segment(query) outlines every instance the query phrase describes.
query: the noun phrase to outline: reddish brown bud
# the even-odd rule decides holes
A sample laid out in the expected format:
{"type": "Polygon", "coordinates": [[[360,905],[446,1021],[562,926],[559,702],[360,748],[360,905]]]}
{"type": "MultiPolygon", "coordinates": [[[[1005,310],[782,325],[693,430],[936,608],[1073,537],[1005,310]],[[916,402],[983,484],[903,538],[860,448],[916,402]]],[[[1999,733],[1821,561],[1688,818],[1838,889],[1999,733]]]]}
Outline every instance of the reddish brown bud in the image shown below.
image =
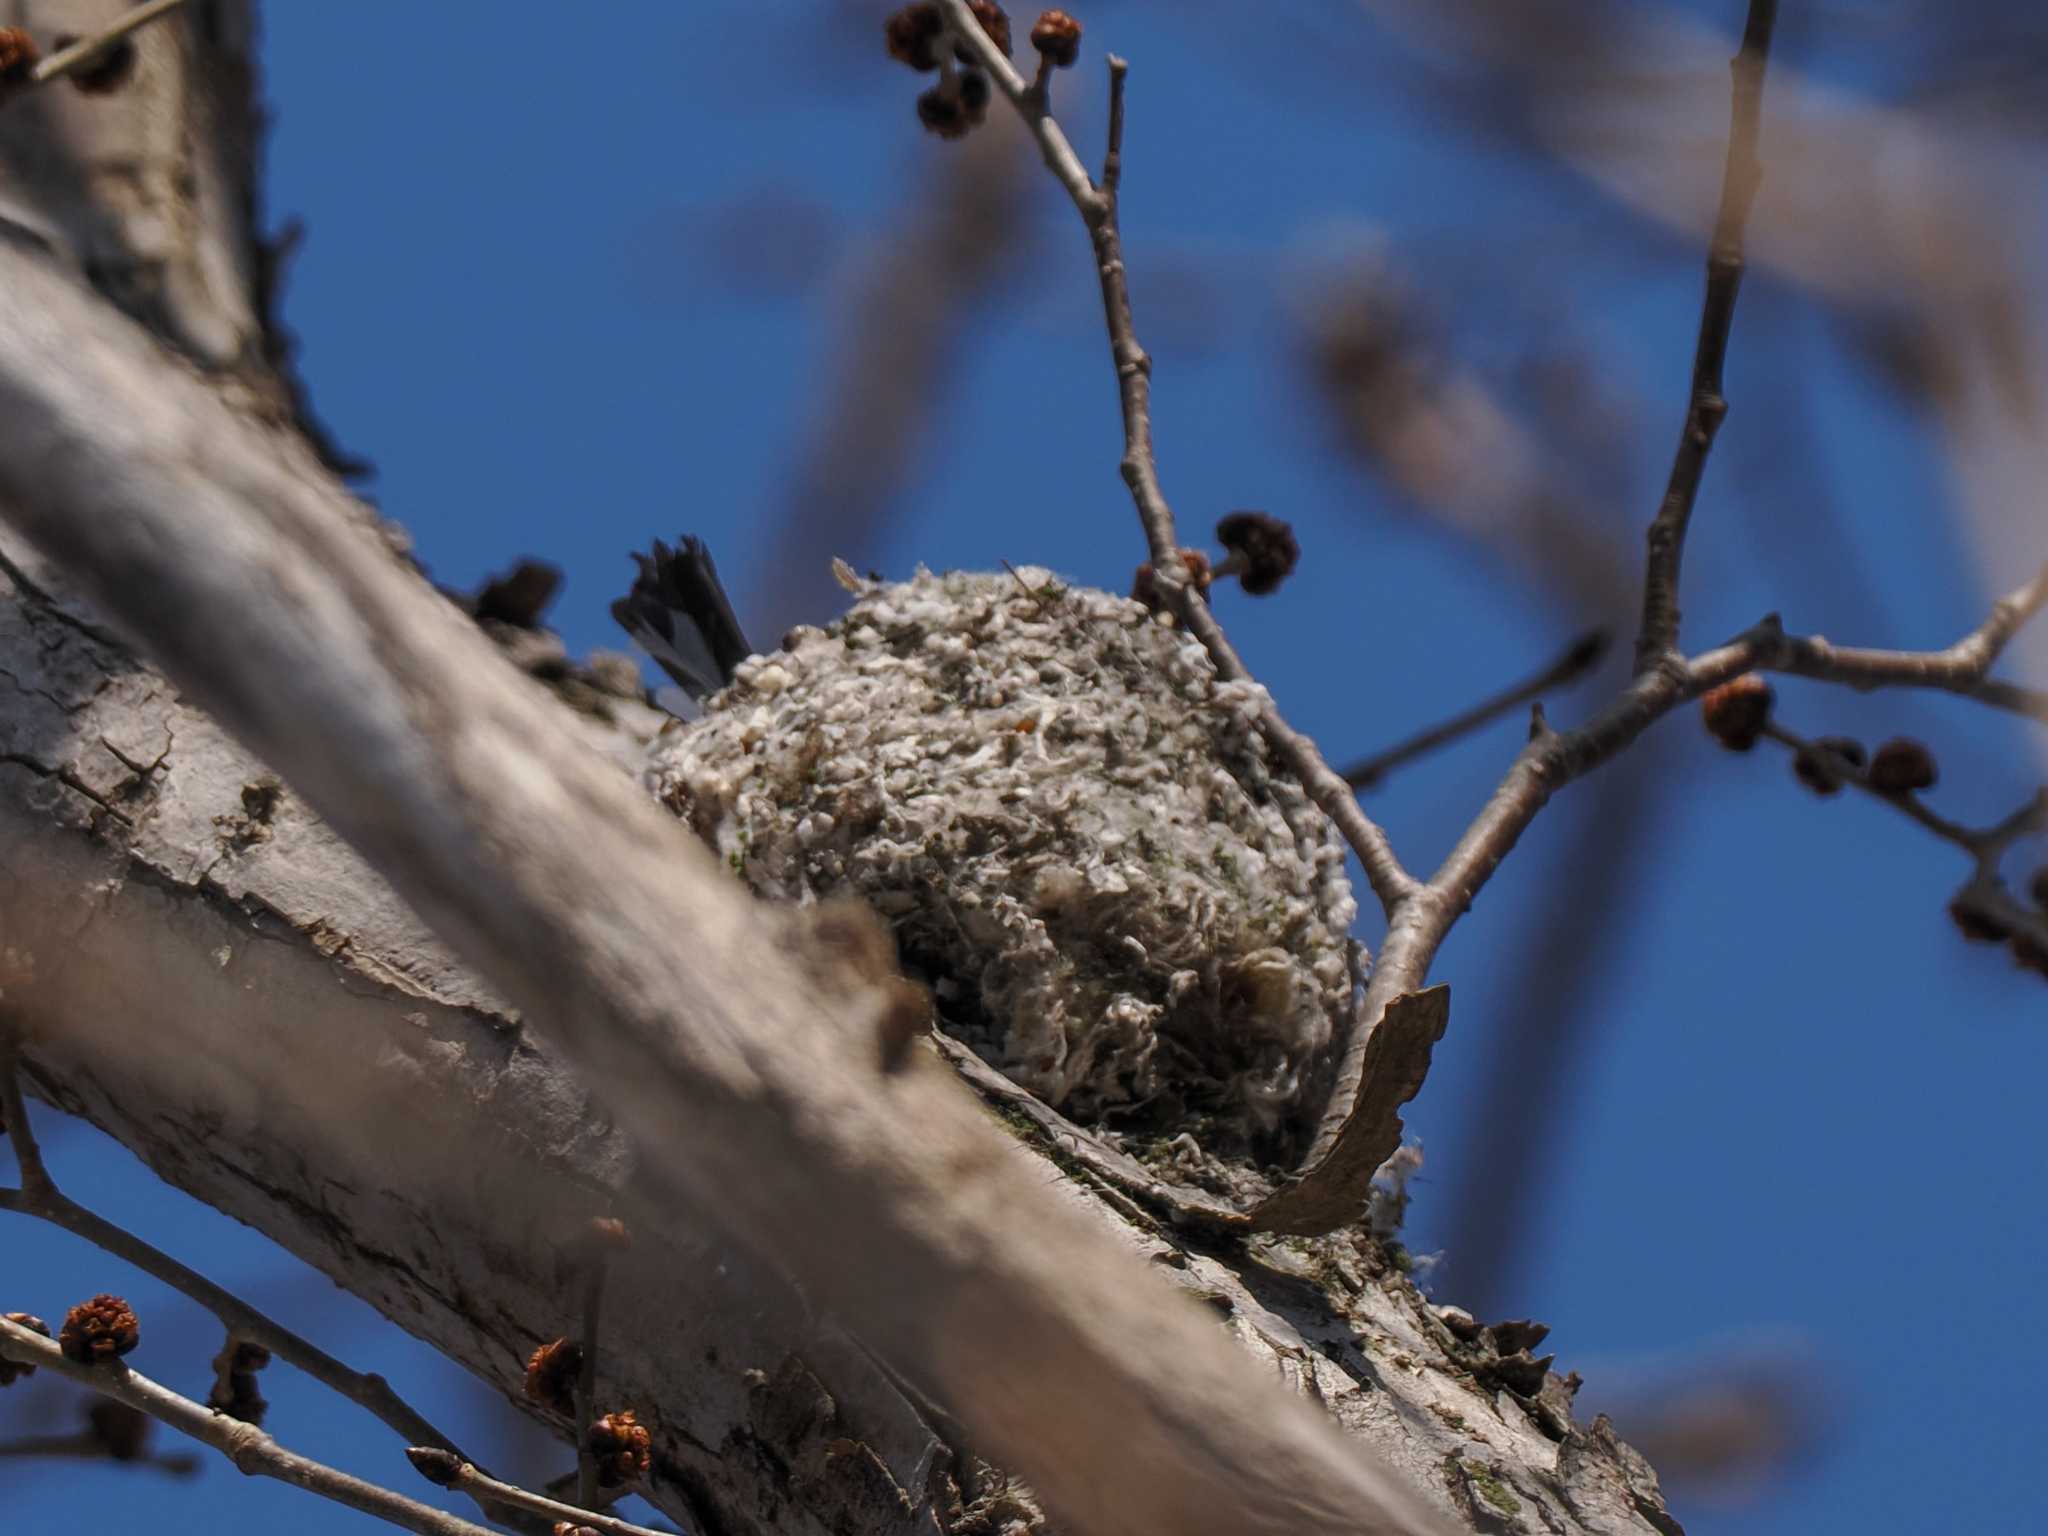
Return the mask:
{"type": "Polygon", "coordinates": [[[639,1424],[633,1410],[619,1410],[594,1421],[589,1428],[587,1446],[597,1460],[599,1486],[616,1487],[646,1478],[651,1467],[651,1435],[645,1426],[639,1424]]]}
{"type": "Polygon", "coordinates": [[[0,87],[16,84],[26,80],[39,57],[39,51],[28,32],[18,27],[0,28],[0,87]]]}
{"type": "Polygon", "coordinates": [[[586,1525],[576,1524],[566,1521],[557,1521],[552,1528],[552,1536],[601,1536],[595,1528],[586,1525]]]}
{"type": "Polygon", "coordinates": [[[139,1323],[134,1313],[124,1299],[103,1293],[69,1309],[57,1341],[66,1357],[81,1363],[95,1364],[126,1355],[139,1345],[139,1323]]]}
{"type": "Polygon", "coordinates": [[[154,1423],[149,1415],[125,1403],[109,1398],[98,1398],[89,1408],[88,1419],[92,1434],[111,1459],[124,1462],[138,1460],[144,1453],[154,1423]]]}
{"type": "Polygon", "coordinates": [[[1033,46],[1053,67],[1071,67],[1077,61],[1082,33],[1081,23],[1063,10],[1048,10],[1041,13],[1031,31],[1030,40],[1033,46]]]}
{"type": "Polygon", "coordinates": [[[1769,684],[1754,672],[1741,675],[1703,695],[1701,700],[1702,718],[1707,729],[1722,745],[1732,751],[1747,752],[1753,748],[1769,722],[1774,696],[1769,684]]]}
{"type": "MultiPolygon", "coordinates": [[[[0,1358],[0,1387],[11,1385],[14,1381],[34,1374],[37,1368],[31,1364],[17,1362],[6,1358],[0,1358]]],[[[23,1312],[11,1312],[4,1315],[7,1321],[48,1338],[50,1334],[47,1324],[39,1318],[23,1312]]]]}
{"type": "Polygon", "coordinates": [[[937,46],[945,28],[939,6],[930,2],[905,5],[885,21],[885,35],[890,56],[916,70],[927,71],[938,68],[939,60],[937,46]]]}
{"type": "Polygon", "coordinates": [[[1818,795],[1825,797],[1838,793],[1843,784],[1843,766],[1860,771],[1866,760],[1861,744],[1850,738],[1830,737],[1819,739],[1799,750],[1794,759],[1794,772],[1801,782],[1818,795]]]}
{"type": "Polygon", "coordinates": [[[1294,569],[1301,551],[1290,524],[1265,512],[1248,510],[1229,513],[1217,523],[1215,532],[1218,540],[1231,554],[1217,574],[1236,574],[1245,592],[1259,597],[1274,592],[1294,569]]]}
{"type": "Polygon", "coordinates": [[[1878,747],[1872,759],[1868,776],[1873,786],[1885,794],[1900,795],[1933,787],[1938,777],[1935,761],[1924,744],[1910,738],[1894,738],[1878,747]]]}
{"type": "Polygon", "coordinates": [[[629,1251],[633,1245],[631,1233],[624,1221],[615,1217],[596,1217],[590,1221],[588,1229],[590,1239],[597,1248],[613,1251],[629,1251]]]}
{"type": "Polygon", "coordinates": [[[530,1357],[524,1384],[525,1395],[532,1401],[566,1415],[574,1413],[574,1390],[582,1365],[582,1350],[579,1344],[566,1338],[559,1338],[537,1348],[530,1357]]]}
{"type": "MultiPolygon", "coordinates": [[[[81,93],[92,95],[113,93],[126,84],[133,74],[138,52],[131,37],[122,36],[67,72],[69,81],[81,93]]],[[[54,41],[54,50],[61,51],[81,40],[73,34],[60,34],[54,41]]]]}

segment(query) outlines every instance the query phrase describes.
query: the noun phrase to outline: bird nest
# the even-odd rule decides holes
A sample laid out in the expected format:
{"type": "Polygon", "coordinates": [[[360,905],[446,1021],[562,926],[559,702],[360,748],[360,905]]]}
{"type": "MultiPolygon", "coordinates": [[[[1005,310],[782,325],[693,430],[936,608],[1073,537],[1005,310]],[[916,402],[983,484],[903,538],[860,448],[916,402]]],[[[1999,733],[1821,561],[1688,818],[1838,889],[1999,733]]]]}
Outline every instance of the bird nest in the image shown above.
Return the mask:
{"type": "Polygon", "coordinates": [[[1193,1131],[1205,1153],[1250,1165],[1292,1165],[1328,1092],[1335,1051],[1353,1014],[1364,956],[1348,935],[1357,910],[1334,829],[1270,753],[1255,724],[1264,695],[1256,684],[1220,681],[1202,648],[1135,602],[1029,569],[999,575],[921,572],[908,583],[867,585],[839,623],[792,632],[781,651],[747,660],[701,721],[673,727],[653,749],[652,787],[760,896],[792,902],[856,893],[891,922],[905,969],[931,986],[944,1029],[1069,1118],[1147,1151],[1193,1131]]]}

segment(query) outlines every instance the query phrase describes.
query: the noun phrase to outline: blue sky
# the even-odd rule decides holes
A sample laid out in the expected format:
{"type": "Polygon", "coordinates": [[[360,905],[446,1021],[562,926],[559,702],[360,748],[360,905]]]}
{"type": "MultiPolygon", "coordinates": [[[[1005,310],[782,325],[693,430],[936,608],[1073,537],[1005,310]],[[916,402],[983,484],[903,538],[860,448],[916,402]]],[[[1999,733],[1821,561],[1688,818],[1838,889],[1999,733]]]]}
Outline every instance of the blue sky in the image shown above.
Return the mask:
{"type": "MultiPolygon", "coordinates": [[[[720,3],[615,9],[597,23],[516,0],[492,6],[269,6],[270,211],[309,226],[285,305],[316,407],[345,446],[377,463],[371,490],[441,581],[462,587],[528,553],[568,574],[554,619],[575,648],[621,644],[606,614],[637,544],[691,530],[709,539],[744,616],[775,611],[836,553],[886,572],[1028,561],[1121,589],[1143,545],[1119,479],[1115,398],[1084,236],[1048,181],[1032,178],[1015,255],[945,350],[941,396],[877,533],[853,546],[790,546],[791,499],[858,286],[960,152],[916,131],[914,78],[881,56],[878,6],[720,3]]],[[[1460,1203],[1501,1171],[1477,1124],[1489,1069],[1544,1000],[1561,995],[1580,1044],[1546,1097],[1547,1136],[1504,1155],[1538,1160],[1486,1308],[1545,1320],[1589,1410],[1671,1392],[1727,1363],[1774,1363],[1821,1404],[1813,1451],[1735,1504],[1672,1496],[1693,1536],[2001,1527],[2030,1500],[2040,1410],[2013,1339],[2048,1270],[2038,1086],[2048,1074],[2048,987],[1956,935],[1942,913],[1961,859],[1868,800],[1805,795],[1778,756],[1722,754],[1686,716],[1648,744],[1637,853],[1601,843],[1620,766],[1570,789],[1539,822],[1440,957],[1453,1023],[1409,1123],[1429,1153],[1410,1228],[1419,1252],[1447,1246],[1460,1203]],[[1532,938],[1619,857],[1633,872],[1577,949],[1545,953],[1532,938]]],[[[1586,617],[1447,532],[1334,447],[1296,340],[1332,262],[1376,240],[1432,291],[1452,355],[1490,379],[1557,351],[1584,351],[1627,428],[1582,481],[1602,498],[1584,517],[1633,564],[1681,416],[1701,253],[1388,83],[1407,66],[1361,18],[1285,3],[1248,39],[1211,8],[1121,2],[1090,9],[1084,69],[1062,78],[1079,141],[1096,152],[1103,46],[1133,60],[1123,219],[1140,326],[1154,345],[1161,472],[1190,541],[1233,506],[1265,506],[1292,519],[1310,558],[1279,598],[1218,597],[1224,623],[1287,714],[1338,760],[1373,749],[1546,659],[1586,617]]],[[[1987,604],[1927,425],[1867,379],[1812,301],[1765,276],[1746,290],[1727,375],[1733,409],[1703,495],[1687,569],[1688,638],[1703,645],[1771,611],[1845,641],[1934,646],[1975,624],[1987,604]]],[[[118,1150],[79,1127],[48,1134],[59,1178],[363,1367],[382,1371],[489,1452],[499,1419],[448,1366],[229,1221],[167,1194],[118,1150]]],[[[1796,683],[1780,689],[1787,721],[1813,734],[1925,735],[1941,752],[1940,808],[1967,823],[1995,820],[2041,779],[2041,746],[2016,723],[1942,699],[1848,695],[1796,683]]],[[[94,1474],[93,1505],[106,1528],[370,1530],[370,1521],[210,1465],[196,1482],[94,1474]]],[[[1432,867],[1508,764],[1521,727],[1511,721],[1398,776],[1368,801],[1412,866],[1432,867]]],[[[266,1381],[278,1433],[366,1475],[407,1480],[382,1429],[277,1369],[266,1381]]],[[[10,1225],[5,1240],[41,1311],[114,1283],[112,1265],[57,1234],[10,1225]]],[[[75,1527],[78,1469],[0,1461],[0,1484],[27,1533],[75,1527]]],[[[153,1368],[192,1382],[217,1344],[194,1310],[162,1299],[153,1368]]],[[[1795,63],[1828,73],[1829,35],[1817,22],[1787,39],[1795,63]]],[[[1582,718],[1612,674],[1552,702],[1554,720],[1582,718]]],[[[1454,1245],[1435,1271],[1440,1298],[1468,1302],[1454,1245]]],[[[1732,39],[1740,5],[1690,6],[1732,39]]]]}

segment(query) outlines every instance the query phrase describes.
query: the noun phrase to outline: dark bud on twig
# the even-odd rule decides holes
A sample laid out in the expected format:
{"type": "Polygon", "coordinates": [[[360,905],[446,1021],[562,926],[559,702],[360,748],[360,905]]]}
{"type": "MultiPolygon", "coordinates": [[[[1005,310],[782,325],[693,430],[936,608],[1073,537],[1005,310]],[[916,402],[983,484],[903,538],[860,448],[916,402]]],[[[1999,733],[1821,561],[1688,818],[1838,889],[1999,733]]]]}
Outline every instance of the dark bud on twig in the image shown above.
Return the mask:
{"type": "Polygon", "coordinates": [[[977,126],[984,121],[990,97],[990,85],[986,75],[975,69],[964,69],[959,78],[959,93],[962,108],[971,126],[977,126]]]}
{"type": "Polygon", "coordinates": [[[529,1359],[524,1386],[525,1395],[531,1401],[565,1415],[574,1414],[574,1390],[582,1365],[582,1350],[579,1344],[566,1338],[559,1338],[537,1348],[529,1359]]]}
{"type": "Polygon", "coordinates": [[[1702,717],[1707,730],[1725,747],[1732,751],[1747,752],[1753,748],[1769,722],[1774,696],[1769,684],[1757,673],[1746,673],[1702,695],[1702,717]]]}
{"type": "Polygon", "coordinates": [[[2012,929],[1999,915],[1972,902],[1967,892],[1953,899],[1948,908],[1949,915],[1963,936],[1972,942],[2003,943],[2012,936],[2012,929]]]}
{"type": "Polygon", "coordinates": [[[23,29],[16,27],[0,28],[0,90],[25,82],[39,57],[39,51],[29,34],[23,29]]]}
{"type": "Polygon", "coordinates": [[[1936,784],[1938,775],[1934,759],[1924,744],[1910,738],[1894,738],[1878,747],[1871,762],[1868,776],[1873,787],[1885,794],[1900,795],[1931,788],[1936,784]]]}
{"type": "Polygon", "coordinates": [[[2048,864],[2035,871],[2030,881],[2029,891],[2036,905],[2048,911],[2048,864]]]}
{"type": "MultiPolygon", "coordinates": [[[[994,42],[999,51],[1007,58],[1012,54],[1012,43],[1009,20],[1002,7],[991,0],[969,0],[969,8],[984,31],[994,42]]],[[[955,51],[961,63],[974,62],[964,49],[955,51]]]]}
{"type": "Polygon", "coordinates": [[[552,1536],[602,1536],[595,1528],[586,1525],[576,1524],[566,1521],[557,1521],[552,1529],[552,1536]]]}
{"type": "MultiPolygon", "coordinates": [[[[34,1374],[37,1368],[31,1364],[0,1358],[0,1387],[10,1386],[14,1381],[34,1374]]],[[[7,1321],[48,1338],[50,1334],[47,1324],[39,1318],[23,1312],[11,1312],[4,1315],[7,1321]]]]}
{"type": "Polygon", "coordinates": [[[112,1460],[124,1462],[140,1459],[145,1452],[153,1424],[149,1415],[125,1403],[109,1398],[98,1398],[88,1410],[88,1421],[94,1438],[112,1460]]]}
{"type": "Polygon", "coordinates": [[[417,1471],[430,1482],[442,1487],[452,1486],[459,1476],[462,1464],[461,1459],[449,1450],[431,1447],[409,1447],[406,1452],[407,1457],[417,1471]]]}
{"type": "MultiPolygon", "coordinates": [[[[137,55],[135,44],[129,36],[122,36],[70,71],[67,78],[77,90],[85,94],[107,94],[118,90],[128,82],[134,71],[137,55]]],[[[54,41],[55,50],[60,51],[81,40],[73,34],[60,34],[54,41]]]]}
{"type": "Polygon", "coordinates": [[[1816,794],[1825,797],[1838,793],[1843,783],[1842,765],[1860,771],[1866,759],[1862,745],[1852,738],[1830,737],[1817,740],[1796,752],[1793,765],[1795,774],[1802,783],[1816,794]]]}
{"type": "Polygon", "coordinates": [[[916,70],[928,71],[939,67],[938,44],[944,32],[943,18],[938,5],[930,3],[909,4],[889,16],[885,24],[885,35],[890,56],[916,70]]]}
{"type": "Polygon", "coordinates": [[[598,1419],[590,1425],[586,1444],[597,1461],[599,1486],[610,1488],[645,1479],[651,1467],[651,1435],[645,1426],[639,1424],[633,1410],[620,1410],[598,1419]]]}
{"type": "Polygon", "coordinates": [[[69,1310],[57,1340],[65,1356],[80,1363],[95,1364],[126,1355],[139,1345],[139,1323],[133,1311],[121,1297],[103,1293],[69,1310]]]}
{"type": "Polygon", "coordinates": [[[933,87],[919,96],[917,106],[919,120],[928,131],[948,140],[962,138],[972,125],[957,92],[942,85],[933,87]]]}
{"type": "Polygon", "coordinates": [[[1276,590],[1296,566],[1301,551],[1289,523],[1264,512],[1247,510],[1229,513],[1216,524],[1216,538],[1230,554],[1216,570],[1217,576],[1236,575],[1247,594],[1265,596],[1276,590]]]}
{"type": "Polygon", "coordinates": [[[1077,61],[1082,33],[1081,23],[1063,10],[1048,10],[1041,13],[1030,33],[1031,45],[1054,67],[1070,67],[1077,61]]]}

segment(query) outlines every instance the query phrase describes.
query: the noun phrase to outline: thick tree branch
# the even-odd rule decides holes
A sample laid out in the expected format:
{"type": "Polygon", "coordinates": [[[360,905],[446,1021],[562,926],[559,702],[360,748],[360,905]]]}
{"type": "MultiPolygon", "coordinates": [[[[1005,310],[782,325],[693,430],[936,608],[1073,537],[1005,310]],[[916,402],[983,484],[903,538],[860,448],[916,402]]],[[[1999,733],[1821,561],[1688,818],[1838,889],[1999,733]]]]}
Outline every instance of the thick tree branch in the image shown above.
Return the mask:
{"type": "Polygon", "coordinates": [[[988,1455],[1030,1478],[1059,1516],[1080,1530],[1419,1531],[1441,1528],[1406,1487],[1370,1466],[1309,1407],[1271,1390],[1194,1309],[1167,1303],[1089,1219],[1041,1185],[935,1062],[878,1077],[875,1035],[887,995],[733,887],[691,837],[614,769],[562,734],[547,700],[361,526],[361,512],[314,466],[238,421],[135,331],[34,256],[0,246],[0,411],[10,428],[0,467],[0,509],[148,643],[169,671],[276,768],[444,935],[563,1046],[637,1142],[650,1180],[790,1270],[808,1292],[956,1412],[988,1455]]]}

